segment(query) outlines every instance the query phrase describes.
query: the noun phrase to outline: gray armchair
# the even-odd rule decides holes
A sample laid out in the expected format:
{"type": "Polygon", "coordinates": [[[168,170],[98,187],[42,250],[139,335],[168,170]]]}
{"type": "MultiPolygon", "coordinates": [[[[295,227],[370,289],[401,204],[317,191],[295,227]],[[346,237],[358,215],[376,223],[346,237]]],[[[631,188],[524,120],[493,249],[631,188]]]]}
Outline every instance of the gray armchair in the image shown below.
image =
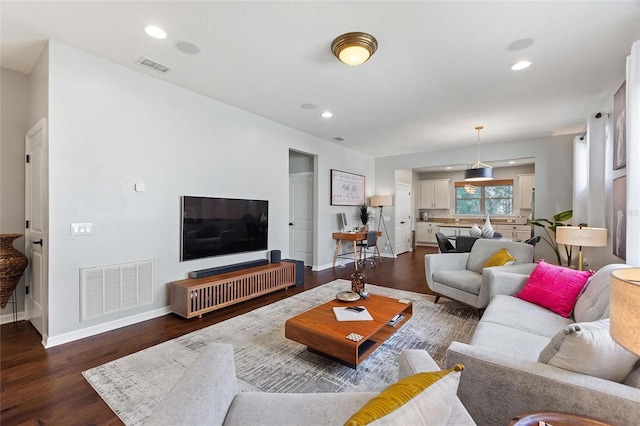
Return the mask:
{"type": "Polygon", "coordinates": [[[474,244],[470,252],[466,253],[429,254],[425,256],[425,274],[428,287],[436,295],[435,304],[443,296],[460,302],[481,311],[489,304],[492,274],[497,271],[510,272],[529,275],[535,267],[534,259],[534,246],[520,242],[506,241],[491,239],[478,239],[474,244]],[[516,259],[512,265],[483,268],[490,256],[505,247],[516,259]]]}

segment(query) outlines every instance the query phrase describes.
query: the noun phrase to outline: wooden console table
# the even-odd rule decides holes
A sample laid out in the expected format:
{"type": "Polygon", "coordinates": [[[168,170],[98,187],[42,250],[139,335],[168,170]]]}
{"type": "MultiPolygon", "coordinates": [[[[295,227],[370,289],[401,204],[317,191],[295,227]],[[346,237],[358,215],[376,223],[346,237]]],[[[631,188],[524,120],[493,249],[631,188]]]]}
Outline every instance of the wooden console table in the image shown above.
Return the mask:
{"type": "Polygon", "coordinates": [[[282,261],[281,263],[275,263],[207,277],[186,279],[170,283],[170,305],[171,311],[185,318],[191,318],[197,316],[201,318],[203,314],[268,293],[281,289],[285,289],[295,285],[295,263],[282,261]]]}

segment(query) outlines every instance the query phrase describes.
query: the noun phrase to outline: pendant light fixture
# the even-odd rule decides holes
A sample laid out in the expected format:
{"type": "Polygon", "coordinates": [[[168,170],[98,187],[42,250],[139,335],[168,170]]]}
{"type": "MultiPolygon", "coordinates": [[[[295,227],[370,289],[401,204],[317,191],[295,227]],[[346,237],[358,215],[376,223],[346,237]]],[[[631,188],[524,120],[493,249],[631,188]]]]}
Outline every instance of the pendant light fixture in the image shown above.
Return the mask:
{"type": "Polygon", "coordinates": [[[332,42],[331,49],[332,53],[342,62],[348,65],[355,66],[359,65],[365,62],[374,54],[377,49],[377,40],[372,35],[361,32],[351,32],[339,36],[332,42]]]}
{"type": "Polygon", "coordinates": [[[493,180],[493,173],[492,166],[485,164],[480,161],[480,132],[483,128],[483,126],[477,126],[474,128],[478,131],[477,148],[477,162],[464,172],[464,181],[484,181],[493,180]]]}

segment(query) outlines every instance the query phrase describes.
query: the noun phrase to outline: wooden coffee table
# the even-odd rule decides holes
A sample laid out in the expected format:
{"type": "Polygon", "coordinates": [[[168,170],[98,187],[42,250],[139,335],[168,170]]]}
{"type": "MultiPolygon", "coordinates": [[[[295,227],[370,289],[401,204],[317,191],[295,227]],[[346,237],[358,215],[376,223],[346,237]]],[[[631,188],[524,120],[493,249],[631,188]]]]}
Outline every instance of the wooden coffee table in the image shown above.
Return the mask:
{"type": "Polygon", "coordinates": [[[308,350],[355,368],[410,319],[412,315],[412,302],[402,303],[397,299],[371,294],[368,299],[363,299],[352,302],[345,302],[333,300],[289,319],[285,323],[285,337],[307,346],[308,350]],[[350,306],[365,306],[374,321],[337,321],[332,307],[347,307],[350,306]],[[405,318],[392,327],[386,324],[397,314],[403,314],[405,318]],[[359,342],[350,341],[345,337],[353,332],[363,336],[359,342]]]}

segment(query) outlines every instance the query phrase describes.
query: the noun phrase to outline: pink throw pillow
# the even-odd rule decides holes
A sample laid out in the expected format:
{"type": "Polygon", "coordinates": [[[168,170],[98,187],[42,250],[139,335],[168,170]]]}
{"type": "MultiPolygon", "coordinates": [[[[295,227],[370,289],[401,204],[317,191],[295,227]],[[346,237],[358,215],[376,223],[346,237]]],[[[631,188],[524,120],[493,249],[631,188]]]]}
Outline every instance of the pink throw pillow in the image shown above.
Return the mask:
{"type": "Polygon", "coordinates": [[[546,308],[564,317],[569,317],[574,307],[578,296],[588,280],[593,275],[594,271],[579,271],[564,267],[548,264],[541,259],[527,280],[524,287],[516,296],[516,297],[546,308]]]}

